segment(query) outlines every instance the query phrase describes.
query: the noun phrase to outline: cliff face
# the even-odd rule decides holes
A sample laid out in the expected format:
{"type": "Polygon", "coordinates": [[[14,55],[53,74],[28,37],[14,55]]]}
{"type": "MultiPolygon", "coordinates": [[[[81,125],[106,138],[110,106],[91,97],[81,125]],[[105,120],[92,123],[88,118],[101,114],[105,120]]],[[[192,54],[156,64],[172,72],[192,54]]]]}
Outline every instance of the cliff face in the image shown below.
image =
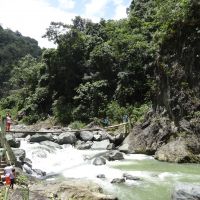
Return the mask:
{"type": "Polygon", "coordinates": [[[167,37],[161,46],[156,63],[155,72],[155,77],[156,85],[154,93],[153,106],[152,111],[148,113],[143,124],[138,125],[134,127],[132,132],[126,139],[124,143],[129,143],[129,151],[133,153],[142,153],[155,154],[155,157],[160,160],[174,162],[200,162],[200,3],[196,1],[191,8],[190,16],[183,22],[175,24],[167,37]]]}
{"type": "Polygon", "coordinates": [[[160,106],[165,108],[171,119],[179,126],[180,120],[184,118],[189,120],[192,118],[198,117],[198,111],[200,111],[200,16],[196,15],[198,16],[197,20],[196,18],[191,19],[191,21],[187,21],[183,24],[176,24],[175,31],[172,36],[163,43],[157,62],[156,71],[157,82],[158,88],[158,93],[155,98],[156,110],[160,106]]]}

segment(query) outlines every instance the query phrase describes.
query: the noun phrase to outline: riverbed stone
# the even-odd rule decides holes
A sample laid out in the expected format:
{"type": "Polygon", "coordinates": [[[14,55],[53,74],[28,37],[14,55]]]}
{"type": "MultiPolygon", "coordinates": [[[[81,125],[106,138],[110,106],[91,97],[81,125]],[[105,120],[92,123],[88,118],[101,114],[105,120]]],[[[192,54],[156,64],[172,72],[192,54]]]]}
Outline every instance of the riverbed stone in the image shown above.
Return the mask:
{"type": "Polygon", "coordinates": [[[39,143],[42,145],[44,145],[48,147],[56,149],[56,148],[61,149],[63,148],[58,144],[54,142],[50,141],[43,141],[39,143]]]}
{"type": "Polygon", "coordinates": [[[5,135],[8,142],[11,147],[18,148],[20,147],[20,141],[15,139],[16,138],[12,136],[14,135],[8,134],[5,135]]]}
{"type": "Polygon", "coordinates": [[[107,149],[107,148],[110,143],[110,142],[107,138],[107,140],[98,141],[94,141],[93,145],[92,145],[91,149],[98,150],[103,150],[107,149]]]}
{"type": "Polygon", "coordinates": [[[123,176],[126,180],[130,180],[139,181],[142,179],[136,176],[133,176],[127,173],[124,173],[123,176]]]}
{"type": "Polygon", "coordinates": [[[200,185],[186,184],[180,184],[176,185],[172,195],[172,200],[199,200],[200,198],[200,185]]]}
{"type": "Polygon", "coordinates": [[[112,150],[108,152],[107,152],[103,155],[106,159],[110,161],[119,160],[123,160],[124,158],[123,154],[120,152],[116,150],[112,150]]]}
{"type": "Polygon", "coordinates": [[[14,153],[17,160],[18,161],[22,163],[23,163],[26,156],[26,154],[25,150],[16,148],[12,148],[13,152],[14,153]]]}
{"type": "Polygon", "coordinates": [[[129,146],[126,142],[125,144],[122,144],[122,145],[118,147],[118,150],[124,153],[131,153],[129,150],[129,146]]]}
{"type": "Polygon", "coordinates": [[[80,144],[78,144],[77,143],[76,148],[80,150],[90,149],[93,143],[92,141],[87,141],[86,143],[84,142],[80,144]]]}
{"type": "Polygon", "coordinates": [[[158,149],[155,154],[155,158],[161,161],[175,162],[180,163],[188,163],[188,162],[192,163],[196,162],[198,163],[200,162],[200,158],[199,156],[194,154],[189,150],[187,141],[184,139],[179,138],[177,140],[170,142],[158,149]]]}
{"type": "Polygon", "coordinates": [[[36,134],[31,136],[29,140],[31,142],[37,142],[48,141],[52,141],[53,139],[52,134],[50,133],[45,133],[43,134],[36,134]]]}
{"type": "Polygon", "coordinates": [[[114,150],[115,148],[115,144],[113,143],[111,143],[107,146],[107,150],[114,150]]]}
{"type": "Polygon", "coordinates": [[[98,173],[97,178],[104,179],[106,178],[104,174],[99,174],[98,173]]]}
{"type": "Polygon", "coordinates": [[[112,183],[116,183],[117,184],[126,182],[125,181],[125,179],[123,178],[115,178],[110,182],[112,183]]]}
{"type": "Polygon", "coordinates": [[[46,176],[46,172],[43,171],[39,169],[33,169],[33,173],[37,174],[35,175],[41,177],[46,176]]]}
{"type": "Polygon", "coordinates": [[[101,141],[102,139],[102,135],[98,134],[94,134],[93,139],[95,141],[101,141]]]}
{"type": "Polygon", "coordinates": [[[94,159],[93,164],[96,165],[105,165],[106,163],[106,159],[102,157],[98,157],[94,159]]]}
{"type": "Polygon", "coordinates": [[[93,132],[89,131],[81,131],[80,134],[80,139],[84,141],[91,141],[93,138],[93,134],[94,136],[93,132]]]}
{"type": "Polygon", "coordinates": [[[32,167],[31,167],[26,164],[25,163],[22,167],[24,171],[28,174],[32,174],[32,167]]]}
{"type": "Polygon", "coordinates": [[[68,200],[70,199],[79,200],[83,199],[88,200],[118,200],[118,198],[112,195],[103,194],[102,192],[103,190],[96,184],[89,181],[76,180],[70,179],[69,181],[55,182],[50,182],[46,183],[42,182],[30,185],[30,196],[29,200],[34,200],[38,199],[45,200],[52,199],[52,194],[54,197],[58,197],[59,200],[68,200]]]}
{"type": "Polygon", "coordinates": [[[65,144],[75,144],[77,140],[77,139],[74,132],[65,132],[61,134],[58,136],[58,144],[62,144],[60,145],[65,144]]]}

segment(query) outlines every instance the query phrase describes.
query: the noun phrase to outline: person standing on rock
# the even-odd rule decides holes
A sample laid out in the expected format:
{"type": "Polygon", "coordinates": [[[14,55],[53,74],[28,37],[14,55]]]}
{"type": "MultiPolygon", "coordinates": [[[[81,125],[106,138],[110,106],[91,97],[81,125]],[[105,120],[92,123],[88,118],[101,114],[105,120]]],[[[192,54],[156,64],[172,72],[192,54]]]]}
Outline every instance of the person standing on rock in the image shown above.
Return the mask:
{"type": "Polygon", "coordinates": [[[15,169],[13,168],[11,173],[10,174],[10,188],[13,189],[15,181],[16,175],[15,169]]]}
{"type": "Polygon", "coordinates": [[[7,113],[6,118],[6,131],[10,131],[10,128],[12,121],[10,113],[7,113]]]}

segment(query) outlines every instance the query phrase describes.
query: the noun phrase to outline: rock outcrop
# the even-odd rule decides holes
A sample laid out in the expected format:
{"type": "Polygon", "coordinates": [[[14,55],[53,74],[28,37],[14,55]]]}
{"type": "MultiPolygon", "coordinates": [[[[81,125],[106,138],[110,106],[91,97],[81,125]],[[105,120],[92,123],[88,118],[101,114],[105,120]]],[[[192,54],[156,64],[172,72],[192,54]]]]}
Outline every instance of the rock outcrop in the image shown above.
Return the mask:
{"type": "Polygon", "coordinates": [[[183,20],[178,22],[171,27],[172,31],[166,36],[161,45],[155,65],[155,80],[152,92],[152,101],[153,103],[152,110],[147,114],[143,123],[135,126],[130,134],[122,144],[128,148],[127,152],[134,153],[156,154],[156,159],[173,162],[200,162],[200,80],[200,25],[199,21],[200,17],[200,3],[197,1],[191,1],[190,11],[187,17],[183,20]]]}

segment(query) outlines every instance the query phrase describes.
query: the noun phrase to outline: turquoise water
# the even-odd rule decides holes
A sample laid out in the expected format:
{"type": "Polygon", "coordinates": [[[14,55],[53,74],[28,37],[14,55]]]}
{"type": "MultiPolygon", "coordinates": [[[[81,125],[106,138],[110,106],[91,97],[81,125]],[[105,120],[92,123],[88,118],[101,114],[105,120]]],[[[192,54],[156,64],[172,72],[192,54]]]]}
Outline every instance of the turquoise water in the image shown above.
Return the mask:
{"type": "Polygon", "coordinates": [[[113,165],[114,168],[119,169],[128,173],[132,175],[140,177],[142,179],[139,181],[128,181],[128,183],[119,184],[114,186],[113,193],[121,200],[170,200],[173,189],[176,184],[181,183],[187,183],[200,184],[200,164],[178,164],[162,162],[152,159],[133,160],[135,159],[128,160],[128,159],[120,163],[113,165]]]}
{"type": "Polygon", "coordinates": [[[56,149],[54,150],[50,147],[40,145],[42,144],[35,143],[31,144],[26,141],[21,141],[21,148],[26,150],[26,154],[27,158],[31,159],[33,168],[36,168],[46,172],[48,176],[53,174],[57,175],[52,179],[57,178],[67,179],[71,178],[80,179],[88,179],[99,184],[108,194],[113,194],[119,198],[119,200],[170,200],[174,186],[179,183],[187,183],[200,184],[200,164],[176,164],[156,161],[153,157],[140,154],[136,154],[124,155],[125,159],[118,161],[106,161],[106,165],[96,166],[92,164],[94,158],[99,156],[103,151],[87,150],[78,150],[69,145],[65,146],[61,149],[56,149]],[[138,181],[128,180],[124,183],[120,184],[112,184],[111,181],[115,178],[123,178],[123,173],[127,173],[133,176],[135,176],[142,179],[138,181]],[[106,178],[102,180],[96,177],[100,174],[104,174],[106,178]]]}

